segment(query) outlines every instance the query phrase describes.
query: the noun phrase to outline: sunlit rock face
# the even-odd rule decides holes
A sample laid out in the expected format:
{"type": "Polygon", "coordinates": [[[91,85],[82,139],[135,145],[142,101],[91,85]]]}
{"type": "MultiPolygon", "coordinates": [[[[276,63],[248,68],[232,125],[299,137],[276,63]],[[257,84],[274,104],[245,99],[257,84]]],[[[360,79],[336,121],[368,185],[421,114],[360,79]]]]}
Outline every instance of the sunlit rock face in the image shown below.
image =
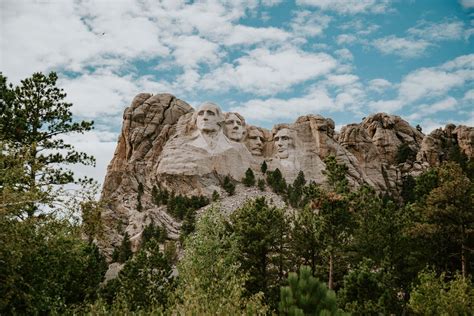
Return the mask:
{"type": "MultiPolygon", "coordinates": [[[[279,169],[290,184],[301,170],[308,181],[324,184],[325,158],[333,154],[337,161],[348,166],[348,180],[352,186],[367,184],[379,191],[387,190],[396,196],[400,191],[402,177],[407,174],[417,174],[430,166],[439,164],[449,148],[456,145],[469,157],[473,158],[474,129],[470,127],[449,125],[443,130],[439,129],[426,136],[398,116],[379,113],[364,118],[362,122],[349,124],[336,133],[334,120],[319,115],[311,114],[299,117],[295,122],[277,124],[270,130],[248,124],[243,116],[234,112],[224,113],[218,104],[207,102],[194,109],[187,103],[169,94],[154,95],[143,93],[136,96],[124,112],[122,129],[114,156],[108,168],[101,199],[108,204],[104,214],[106,239],[101,246],[110,255],[113,245],[119,244],[124,232],[128,232],[135,248],[140,244],[142,230],[149,222],[166,227],[170,238],[178,238],[180,226],[166,211],[166,207],[153,205],[151,194],[153,187],[159,185],[175,194],[211,196],[215,190],[225,199],[226,195],[220,186],[224,177],[229,176],[237,183],[241,181],[247,169],[251,167],[257,179],[266,177],[261,171],[261,165],[265,160],[269,171],[279,169]],[[407,146],[414,154],[413,159],[402,162],[398,161],[397,154],[401,145],[407,146]],[[141,202],[142,212],[137,212],[137,196],[139,187],[143,187],[141,202]]],[[[243,192],[238,185],[236,197],[243,192]]]]}

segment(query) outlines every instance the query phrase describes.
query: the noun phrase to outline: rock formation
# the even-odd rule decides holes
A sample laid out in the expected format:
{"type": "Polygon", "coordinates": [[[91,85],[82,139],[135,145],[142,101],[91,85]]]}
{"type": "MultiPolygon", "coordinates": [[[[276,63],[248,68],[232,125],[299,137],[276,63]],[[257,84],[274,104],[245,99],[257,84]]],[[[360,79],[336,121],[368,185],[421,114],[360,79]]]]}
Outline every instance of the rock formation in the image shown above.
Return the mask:
{"type": "MultiPolygon", "coordinates": [[[[248,168],[252,169],[257,178],[265,178],[259,169],[264,160],[270,170],[280,169],[288,182],[293,182],[299,171],[303,171],[307,180],[322,184],[325,180],[324,172],[325,168],[324,159],[331,155],[348,167],[348,179],[353,186],[368,184],[380,191],[389,191],[397,196],[404,174],[417,174],[427,167],[439,164],[453,146],[458,145],[461,151],[469,157],[473,157],[474,127],[448,125],[444,130],[436,130],[426,137],[398,116],[381,113],[371,115],[358,124],[350,124],[342,128],[339,134],[335,133],[333,120],[312,114],[299,117],[293,124],[277,124],[271,131],[266,129],[246,124],[244,117],[237,113],[223,113],[217,104],[205,103],[195,111],[191,106],[169,94],[139,94],[125,110],[123,126],[114,156],[109,166],[103,187],[102,198],[108,205],[104,217],[107,238],[100,244],[109,256],[113,247],[119,244],[125,231],[129,233],[135,249],[139,245],[143,228],[150,223],[165,226],[171,239],[178,239],[181,223],[170,216],[166,211],[166,206],[156,206],[152,201],[152,188],[157,185],[177,194],[211,196],[215,190],[222,196],[227,196],[220,186],[224,177],[228,176],[238,184],[248,168]],[[416,158],[399,161],[398,152],[402,145],[415,154],[416,158]],[[140,207],[137,211],[137,196],[140,190],[140,207]]],[[[253,195],[238,185],[238,189],[232,205],[239,205],[241,197],[253,195]]],[[[264,192],[279,204],[283,202],[270,192],[264,192]]]]}

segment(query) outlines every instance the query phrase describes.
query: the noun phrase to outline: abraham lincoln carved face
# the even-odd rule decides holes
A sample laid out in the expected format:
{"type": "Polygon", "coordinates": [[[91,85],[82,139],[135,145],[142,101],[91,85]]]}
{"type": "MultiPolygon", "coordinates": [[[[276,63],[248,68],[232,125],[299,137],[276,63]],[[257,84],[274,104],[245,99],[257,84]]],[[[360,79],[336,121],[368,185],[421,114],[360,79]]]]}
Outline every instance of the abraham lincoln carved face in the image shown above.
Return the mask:
{"type": "Polygon", "coordinates": [[[285,129],[281,129],[275,134],[274,139],[274,141],[276,149],[276,154],[280,159],[284,159],[288,158],[289,154],[289,151],[293,144],[293,140],[291,136],[290,131],[288,128],[283,128],[285,129]]]}

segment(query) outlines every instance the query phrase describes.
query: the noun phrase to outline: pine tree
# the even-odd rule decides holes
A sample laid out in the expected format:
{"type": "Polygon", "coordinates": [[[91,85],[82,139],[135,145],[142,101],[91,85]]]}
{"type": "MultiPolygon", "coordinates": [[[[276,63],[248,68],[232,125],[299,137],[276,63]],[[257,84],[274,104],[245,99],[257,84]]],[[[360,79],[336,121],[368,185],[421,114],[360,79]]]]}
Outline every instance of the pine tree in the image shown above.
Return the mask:
{"type": "Polygon", "coordinates": [[[296,207],[300,206],[300,203],[303,196],[303,189],[306,183],[306,182],[303,171],[300,171],[294,181],[292,186],[288,186],[288,189],[287,194],[289,203],[294,207],[296,207]]]}
{"type": "Polygon", "coordinates": [[[204,212],[198,221],[195,234],[189,236],[185,242],[185,254],[178,264],[179,278],[176,294],[175,305],[171,314],[184,315],[238,315],[242,314],[255,315],[262,315],[266,314],[266,308],[262,302],[262,295],[258,294],[248,297],[244,287],[247,277],[240,269],[238,242],[238,237],[227,230],[228,225],[225,218],[219,209],[211,208],[204,212]]]}
{"type": "Polygon", "coordinates": [[[122,304],[132,311],[140,310],[144,312],[154,309],[155,311],[159,307],[165,308],[168,301],[168,297],[171,293],[173,283],[172,270],[170,265],[160,250],[160,245],[158,241],[152,239],[130,260],[128,261],[118,275],[118,287],[115,302],[114,304],[122,304]]]}
{"type": "Polygon", "coordinates": [[[417,282],[410,294],[410,300],[408,306],[411,312],[422,315],[472,315],[474,308],[474,288],[469,278],[464,278],[458,274],[450,281],[446,281],[446,273],[441,273],[438,278],[434,271],[424,270],[419,273],[417,282]]]}
{"type": "Polygon", "coordinates": [[[261,179],[258,179],[257,185],[260,191],[264,191],[265,189],[265,180],[261,179]]]}
{"type": "Polygon", "coordinates": [[[261,172],[264,174],[266,174],[268,167],[266,161],[262,161],[264,162],[261,164],[261,172]]]}
{"type": "Polygon", "coordinates": [[[313,201],[313,205],[319,212],[319,218],[318,222],[320,226],[321,234],[328,260],[328,288],[334,289],[334,266],[338,255],[342,252],[349,242],[353,227],[353,222],[352,215],[349,211],[349,207],[348,192],[349,192],[348,181],[346,177],[347,167],[344,165],[338,164],[334,156],[329,156],[325,159],[326,167],[325,173],[327,178],[328,190],[321,190],[317,199],[313,201]]]}
{"type": "Polygon", "coordinates": [[[281,172],[278,168],[273,171],[268,172],[267,175],[267,182],[274,192],[278,194],[285,194],[287,189],[287,186],[286,181],[283,177],[283,176],[281,172]]]}
{"type": "Polygon", "coordinates": [[[212,194],[212,201],[216,202],[217,201],[220,199],[220,195],[219,194],[215,189],[212,194]]]}
{"type": "Polygon", "coordinates": [[[253,171],[249,168],[248,168],[245,173],[245,177],[242,179],[242,183],[247,187],[250,187],[255,185],[255,177],[253,171]]]}
{"type": "Polygon", "coordinates": [[[342,164],[339,164],[334,156],[330,155],[324,159],[326,166],[325,174],[327,177],[327,182],[329,186],[330,190],[336,193],[344,193],[348,192],[348,181],[346,177],[348,167],[342,164]]]}
{"type": "Polygon", "coordinates": [[[295,266],[305,265],[310,267],[314,276],[316,272],[316,265],[321,262],[322,254],[322,246],[323,246],[320,226],[318,221],[319,219],[317,212],[309,207],[305,207],[298,211],[297,211],[293,220],[293,225],[291,225],[291,254],[294,256],[295,266]]]}
{"type": "Polygon", "coordinates": [[[344,313],[339,310],[338,311],[335,293],[327,288],[325,284],[312,276],[310,267],[302,266],[298,274],[291,272],[288,277],[288,286],[281,287],[280,292],[281,300],[280,298],[279,309],[280,315],[289,315],[293,316],[302,315],[343,315],[344,313]]]}
{"type": "Polygon", "coordinates": [[[249,278],[246,284],[247,290],[254,295],[260,291],[264,293],[267,301],[270,305],[276,307],[278,292],[278,288],[286,271],[287,261],[288,257],[286,253],[288,246],[288,225],[283,210],[278,209],[267,204],[266,199],[262,197],[254,200],[247,201],[242,207],[235,211],[231,216],[232,229],[238,239],[240,252],[240,260],[243,271],[249,273],[249,278]]]}
{"type": "MultiPolygon", "coordinates": [[[[43,192],[43,196],[39,197],[36,201],[25,203],[24,210],[27,216],[32,217],[38,209],[39,203],[46,203],[50,205],[61,199],[61,194],[53,189],[53,185],[61,185],[75,182],[76,180],[72,171],[63,167],[69,164],[80,164],[91,165],[95,164],[94,158],[84,153],[76,151],[72,145],[66,143],[60,136],[72,133],[83,133],[92,129],[93,123],[87,121],[73,122],[71,110],[72,104],[64,102],[66,95],[56,84],[58,76],[53,71],[48,75],[36,73],[29,78],[22,80],[20,86],[6,85],[6,78],[0,74],[0,101],[2,105],[0,112],[0,142],[7,142],[15,148],[28,150],[25,156],[29,158],[24,161],[24,171],[27,176],[21,186],[21,191],[32,192],[43,192]]],[[[90,182],[90,179],[84,179],[82,183],[90,182]]]]}
{"type": "Polygon", "coordinates": [[[122,263],[126,262],[128,259],[132,257],[133,253],[131,247],[131,243],[130,238],[128,232],[125,232],[124,236],[120,245],[118,248],[116,258],[117,256],[117,262],[122,263]]]}
{"type": "Polygon", "coordinates": [[[141,199],[144,192],[144,188],[142,183],[140,182],[138,186],[137,201],[137,211],[140,212],[143,210],[141,199]]]}
{"type": "Polygon", "coordinates": [[[445,244],[450,245],[455,248],[449,250],[451,252],[440,256],[445,257],[454,257],[459,260],[463,278],[466,277],[468,273],[469,254],[472,250],[468,244],[474,234],[474,187],[469,179],[463,172],[460,166],[454,162],[447,162],[437,168],[438,180],[438,186],[433,189],[426,197],[426,203],[418,203],[418,209],[421,216],[420,220],[416,225],[414,231],[417,235],[428,239],[432,237],[443,238],[445,244]]]}
{"type": "Polygon", "coordinates": [[[225,191],[231,196],[235,193],[235,184],[234,184],[229,176],[225,176],[223,183],[223,185],[222,185],[225,191]]]}

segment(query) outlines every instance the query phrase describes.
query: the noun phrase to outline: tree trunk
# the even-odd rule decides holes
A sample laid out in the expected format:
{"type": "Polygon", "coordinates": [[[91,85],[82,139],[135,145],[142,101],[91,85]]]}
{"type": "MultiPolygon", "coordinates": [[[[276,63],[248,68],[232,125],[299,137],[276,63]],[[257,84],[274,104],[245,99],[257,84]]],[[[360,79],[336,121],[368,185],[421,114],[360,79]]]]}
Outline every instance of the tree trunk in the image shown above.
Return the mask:
{"type": "Polygon", "coordinates": [[[466,261],[465,242],[465,229],[463,225],[462,227],[461,246],[461,267],[462,275],[463,279],[465,279],[467,275],[466,266],[466,261]]]}
{"type": "Polygon", "coordinates": [[[334,257],[332,252],[330,253],[329,262],[329,273],[328,288],[332,290],[333,288],[333,267],[334,261],[333,263],[334,257]]]}

